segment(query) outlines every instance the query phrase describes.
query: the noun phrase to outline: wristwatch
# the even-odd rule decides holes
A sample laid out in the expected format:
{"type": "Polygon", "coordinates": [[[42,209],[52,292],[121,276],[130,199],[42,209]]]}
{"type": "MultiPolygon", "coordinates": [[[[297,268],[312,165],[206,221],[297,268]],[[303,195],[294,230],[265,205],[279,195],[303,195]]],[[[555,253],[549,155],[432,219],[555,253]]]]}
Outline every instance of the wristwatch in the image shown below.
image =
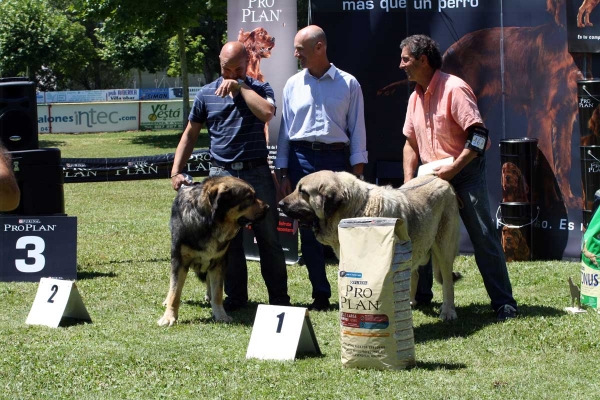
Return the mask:
{"type": "Polygon", "coordinates": [[[238,86],[238,90],[241,89],[242,86],[244,82],[244,79],[237,79],[238,86]]]}
{"type": "Polygon", "coordinates": [[[362,174],[358,175],[355,176],[360,180],[364,181],[364,175],[362,174]]]}

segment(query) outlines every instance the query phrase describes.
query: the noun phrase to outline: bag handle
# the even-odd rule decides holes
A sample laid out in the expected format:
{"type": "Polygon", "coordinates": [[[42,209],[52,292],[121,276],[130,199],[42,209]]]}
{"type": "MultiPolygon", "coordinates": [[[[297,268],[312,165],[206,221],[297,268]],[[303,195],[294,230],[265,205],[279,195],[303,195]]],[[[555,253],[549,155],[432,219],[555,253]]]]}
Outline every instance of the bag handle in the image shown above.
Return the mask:
{"type": "Polygon", "coordinates": [[[529,222],[523,225],[518,226],[514,225],[506,224],[502,222],[502,216],[500,210],[501,210],[501,206],[499,206],[496,213],[496,219],[499,224],[503,226],[505,226],[509,228],[516,228],[518,229],[529,225],[534,223],[538,219],[540,211],[540,207],[538,205],[537,208],[537,214],[535,218],[529,222]]]}

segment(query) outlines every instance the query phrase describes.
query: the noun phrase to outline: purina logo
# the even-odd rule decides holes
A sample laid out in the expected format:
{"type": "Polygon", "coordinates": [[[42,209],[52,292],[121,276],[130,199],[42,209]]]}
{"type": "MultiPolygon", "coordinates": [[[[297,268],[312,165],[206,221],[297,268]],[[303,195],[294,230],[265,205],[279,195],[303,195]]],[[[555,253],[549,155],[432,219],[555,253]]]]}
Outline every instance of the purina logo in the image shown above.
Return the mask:
{"type": "Polygon", "coordinates": [[[30,223],[28,224],[33,224],[37,223],[38,224],[42,222],[38,219],[19,219],[19,224],[30,223]]]}

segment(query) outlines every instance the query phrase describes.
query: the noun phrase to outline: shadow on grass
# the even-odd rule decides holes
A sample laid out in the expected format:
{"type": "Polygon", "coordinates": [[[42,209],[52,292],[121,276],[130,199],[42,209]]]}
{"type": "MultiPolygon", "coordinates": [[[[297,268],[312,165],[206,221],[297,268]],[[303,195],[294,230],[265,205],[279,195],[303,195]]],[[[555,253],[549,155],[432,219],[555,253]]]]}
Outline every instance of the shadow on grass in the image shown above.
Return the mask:
{"type": "Polygon", "coordinates": [[[77,273],[77,279],[80,280],[86,280],[91,279],[108,277],[109,278],[114,278],[118,276],[117,274],[113,272],[109,272],[105,273],[103,272],[89,271],[82,271],[77,273]]]}
{"type": "Polygon", "coordinates": [[[39,140],[39,148],[57,148],[64,147],[68,144],[67,143],[66,141],[54,140],[39,140]]]}
{"type": "MultiPolygon", "coordinates": [[[[247,326],[252,326],[254,323],[256,313],[258,305],[263,303],[249,302],[246,306],[238,310],[227,312],[227,314],[233,318],[233,322],[231,324],[247,326]]],[[[208,318],[199,318],[187,320],[179,320],[178,323],[186,325],[190,324],[207,323],[217,323],[212,316],[208,318]]],[[[212,308],[209,302],[201,300],[189,300],[187,301],[182,301],[182,304],[202,308],[212,308]]]]}
{"type": "Polygon", "coordinates": [[[60,322],[59,325],[61,327],[69,327],[78,325],[82,325],[90,323],[91,325],[92,321],[90,320],[84,320],[67,317],[63,317],[60,322]]]}
{"type": "Polygon", "coordinates": [[[454,370],[465,369],[468,365],[461,363],[447,363],[427,362],[417,361],[415,368],[429,370],[429,371],[442,370],[454,370]]]}
{"type": "MultiPolygon", "coordinates": [[[[159,135],[146,132],[136,136],[131,139],[131,144],[147,146],[154,148],[176,148],[181,137],[181,134],[159,135]]],[[[195,145],[195,149],[207,148],[209,147],[210,139],[207,134],[200,134],[195,145]]]]}
{"type": "MultiPolygon", "coordinates": [[[[470,305],[456,308],[458,319],[454,321],[446,322],[439,320],[433,323],[426,323],[414,328],[415,343],[422,343],[434,340],[446,339],[450,337],[468,337],[488,325],[499,323],[496,319],[496,315],[487,305],[477,304],[470,305]]],[[[566,314],[563,310],[550,307],[535,305],[519,304],[519,319],[541,317],[559,317],[566,314]]],[[[438,317],[441,303],[433,303],[429,306],[421,306],[416,309],[427,316],[438,317]]]]}

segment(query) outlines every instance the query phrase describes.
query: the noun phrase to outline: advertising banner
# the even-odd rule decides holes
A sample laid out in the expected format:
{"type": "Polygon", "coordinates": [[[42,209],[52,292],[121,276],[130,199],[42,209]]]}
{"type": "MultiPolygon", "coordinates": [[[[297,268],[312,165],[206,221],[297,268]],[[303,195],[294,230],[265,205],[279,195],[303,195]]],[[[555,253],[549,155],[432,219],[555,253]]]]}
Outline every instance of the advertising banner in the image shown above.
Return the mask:
{"type": "MultiPolygon", "coordinates": [[[[182,99],[183,97],[183,88],[181,87],[178,87],[174,88],[168,88],[169,94],[169,99],[182,99]]],[[[200,89],[202,87],[188,87],[188,91],[190,99],[191,100],[193,100],[195,96],[200,89]]]]}
{"type": "Polygon", "coordinates": [[[596,53],[600,52],[600,9],[595,11],[594,10],[600,2],[596,0],[566,0],[566,23],[568,34],[568,48],[570,52],[575,52],[596,53]]]}
{"type": "MultiPolygon", "coordinates": [[[[62,158],[61,162],[64,176],[64,183],[74,183],[132,180],[153,179],[169,179],[174,158],[174,152],[165,155],[119,158],[62,158]]],[[[208,176],[210,167],[210,154],[205,150],[198,150],[193,152],[183,172],[187,173],[193,176],[208,176]]]]}
{"type": "MultiPolygon", "coordinates": [[[[183,112],[182,101],[141,102],[140,106],[140,130],[161,129],[183,129],[183,119],[182,114],[183,112]]],[[[193,103],[192,99],[190,99],[190,108],[193,103]]]]}
{"type": "Polygon", "coordinates": [[[169,88],[153,88],[147,89],[141,88],[139,94],[140,100],[145,101],[169,100],[169,88]]]}
{"type": "MultiPolygon", "coordinates": [[[[338,67],[354,75],[361,84],[365,101],[365,114],[369,155],[368,176],[377,176],[377,162],[401,161],[405,140],[402,133],[408,98],[412,90],[405,73],[400,68],[400,42],[411,34],[427,34],[438,42],[443,56],[442,70],[461,77],[474,89],[485,124],[490,131],[492,147],[486,152],[488,185],[492,215],[499,208],[502,198],[502,175],[498,141],[513,138],[538,138],[539,155],[535,160],[539,191],[533,199],[535,212],[528,223],[532,225],[537,248],[543,249],[538,257],[544,259],[579,258],[581,251],[582,214],[581,193],[581,176],[578,156],[579,132],[577,117],[577,80],[583,78],[581,54],[569,53],[567,47],[567,33],[564,1],[530,0],[459,1],[441,0],[397,0],[363,1],[311,0],[312,22],[322,27],[327,34],[329,59],[338,67]]],[[[472,245],[464,228],[461,237],[461,252],[472,252],[472,245]]],[[[588,62],[586,75],[599,67],[588,62]]]]}
{"type": "Polygon", "coordinates": [[[107,101],[107,96],[108,90],[91,90],[87,91],[67,91],[45,92],[45,103],[66,103],[75,102],[73,103],[82,102],[94,102],[107,101]]]}
{"type": "Polygon", "coordinates": [[[139,100],[139,89],[114,89],[106,91],[106,101],[130,101],[139,100]]]}
{"type": "Polygon", "coordinates": [[[138,100],[140,89],[111,89],[109,90],[99,90],[65,91],[48,92],[38,93],[37,98],[38,104],[43,97],[43,102],[48,103],[70,103],[93,102],[116,101],[127,101],[138,100]]]}
{"type": "MultiPolygon", "coordinates": [[[[228,0],[227,12],[228,20],[228,41],[241,41],[245,46],[248,53],[248,64],[247,75],[262,82],[268,82],[274,90],[276,106],[280,107],[283,90],[288,78],[298,71],[298,65],[294,55],[293,41],[297,31],[297,2],[293,0],[228,0]]],[[[286,262],[295,263],[298,258],[298,236],[297,229],[289,228],[295,223],[280,212],[279,226],[280,240],[285,252],[286,262]]],[[[268,138],[267,142],[270,149],[269,159],[273,159],[276,153],[276,147],[281,117],[280,113],[276,111],[275,117],[267,124],[268,138]]],[[[258,249],[254,241],[254,236],[251,231],[245,230],[245,238],[244,245],[247,258],[252,259],[258,259],[258,249]]]]}
{"type": "Polygon", "coordinates": [[[38,106],[38,132],[43,133],[66,133],[124,131],[131,130],[138,130],[139,126],[138,119],[139,107],[137,102],[126,102],[115,104],[108,103],[56,104],[51,104],[47,106],[38,106]]]}
{"type": "MultiPolygon", "coordinates": [[[[246,47],[249,57],[249,66],[247,75],[259,80],[268,82],[274,90],[276,105],[280,106],[284,86],[288,78],[298,71],[298,65],[294,55],[293,41],[297,31],[297,5],[295,0],[228,0],[227,14],[228,18],[228,41],[242,41],[246,47]],[[262,35],[256,35],[259,31],[262,35]]],[[[276,146],[281,116],[277,111],[275,117],[268,123],[269,145],[273,147],[276,146]]]]}

